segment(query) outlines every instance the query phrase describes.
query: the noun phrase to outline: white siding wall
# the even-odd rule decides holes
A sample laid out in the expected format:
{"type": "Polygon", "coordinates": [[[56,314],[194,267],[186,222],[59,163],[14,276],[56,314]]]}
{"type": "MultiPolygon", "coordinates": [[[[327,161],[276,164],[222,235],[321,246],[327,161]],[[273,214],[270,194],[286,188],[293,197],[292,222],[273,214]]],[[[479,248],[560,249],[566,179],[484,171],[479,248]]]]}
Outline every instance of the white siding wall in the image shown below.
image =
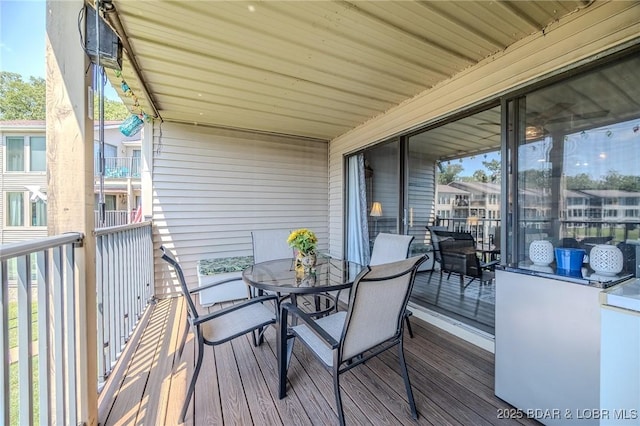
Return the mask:
{"type": "Polygon", "coordinates": [[[560,70],[578,62],[588,60],[596,54],[626,42],[632,42],[638,38],[640,17],[640,2],[598,2],[549,26],[544,33],[538,32],[481,63],[462,72],[453,78],[409,100],[332,141],[329,147],[329,162],[330,250],[333,255],[343,255],[343,219],[344,155],[368,145],[463,109],[486,100],[496,98],[501,94],[555,71],[560,70]]]}
{"type": "MultiPolygon", "coordinates": [[[[47,177],[46,172],[30,172],[26,173],[12,172],[5,173],[5,164],[6,136],[16,136],[25,137],[25,144],[30,136],[45,136],[44,130],[35,132],[32,130],[23,130],[17,129],[6,132],[0,131],[0,244],[5,244],[45,237],[48,235],[47,227],[35,227],[27,226],[10,228],[6,229],[5,217],[6,213],[6,192],[24,192],[28,191],[25,185],[30,185],[39,186],[42,192],[47,192],[47,177]]],[[[25,224],[27,225],[31,218],[25,215],[25,224]]],[[[29,200],[25,197],[25,203],[29,200]]]]}
{"type": "MultiPolygon", "coordinates": [[[[320,241],[319,248],[326,251],[328,244],[328,208],[327,204],[328,146],[323,142],[208,128],[196,126],[163,123],[161,133],[157,124],[154,129],[153,176],[153,194],[154,246],[165,245],[175,252],[184,270],[189,286],[197,286],[196,263],[199,259],[251,255],[251,231],[257,229],[291,229],[306,227],[316,232],[320,241]]],[[[156,292],[158,296],[178,291],[172,284],[157,278],[156,292]]],[[[156,268],[162,268],[160,260],[156,260],[156,268]]]]}

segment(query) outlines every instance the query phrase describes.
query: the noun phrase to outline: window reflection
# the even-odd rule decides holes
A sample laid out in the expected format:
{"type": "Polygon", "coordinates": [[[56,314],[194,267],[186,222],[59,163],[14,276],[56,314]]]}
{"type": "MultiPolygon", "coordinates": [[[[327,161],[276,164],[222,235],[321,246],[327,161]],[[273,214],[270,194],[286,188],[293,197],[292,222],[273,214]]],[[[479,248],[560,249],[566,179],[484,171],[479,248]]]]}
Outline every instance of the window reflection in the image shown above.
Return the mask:
{"type": "Polygon", "coordinates": [[[529,245],[533,240],[546,239],[552,241],[556,247],[582,243],[598,238],[611,244],[620,245],[639,238],[640,218],[640,173],[638,167],[640,156],[640,111],[635,100],[640,98],[640,78],[637,72],[640,60],[634,58],[537,91],[523,98],[520,114],[522,118],[518,150],[518,261],[526,263],[529,245]]]}

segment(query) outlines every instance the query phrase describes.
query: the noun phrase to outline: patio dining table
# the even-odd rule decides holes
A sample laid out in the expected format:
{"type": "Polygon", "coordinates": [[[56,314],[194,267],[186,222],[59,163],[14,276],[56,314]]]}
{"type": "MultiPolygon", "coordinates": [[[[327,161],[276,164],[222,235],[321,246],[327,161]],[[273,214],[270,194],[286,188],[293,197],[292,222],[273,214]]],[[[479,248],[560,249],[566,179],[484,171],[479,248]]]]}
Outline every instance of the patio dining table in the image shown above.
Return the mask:
{"type": "MultiPolygon", "coordinates": [[[[315,306],[310,313],[314,315],[322,315],[329,312],[338,306],[338,296],[328,296],[328,292],[338,291],[350,288],[357,276],[366,266],[353,262],[322,255],[318,255],[315,267],[311,272],[302,275],[297,272],[295,266],[295,259],[280,259],[257,263],[245,269],[242,275],[245,282],[249,285],[261,291],[271,291],[283,295],[289,296],[292,304],[298,306],[298,296],[305,295],[312,295],[315,300],[315,306]],[[322,296],[331,298],[334,305],[322,310],[318,299],[322,296]]],[[[287,363],[291,360],[294,339],[290,339],[287,344],[287,363]]],[[[278,341],[284,337],[278,335],[278,341]]]]}
{"type": "Polygon", "coordinates": [[[309,272],[302,275],[295,271],[295,259],[280,259],[257,263],[245,269],[242,274],[244,281],[249,285],[259,290],[270,291],[290,296],[292,304],[297,304],[297,298],[301,295],[316,295],[350,288],[355,278],[366,267],[355,262],[334,258],[318,254],[316,266],[309,272]]]}

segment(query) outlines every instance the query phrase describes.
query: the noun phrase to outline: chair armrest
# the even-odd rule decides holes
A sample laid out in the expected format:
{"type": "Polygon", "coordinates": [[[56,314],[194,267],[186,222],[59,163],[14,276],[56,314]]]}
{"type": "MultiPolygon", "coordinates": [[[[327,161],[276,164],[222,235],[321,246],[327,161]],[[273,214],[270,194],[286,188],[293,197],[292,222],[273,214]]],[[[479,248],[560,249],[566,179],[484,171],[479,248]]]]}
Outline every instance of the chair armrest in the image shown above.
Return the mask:
{"type": "Polygon", "coordinates": [[[232,278],[221,279],[223,280],[213,282],[205,285],[188,290],[190,294],[195,294],[203,290],[217,286],[226,283],[236,281],[240,281],[244,282],[242,278],[240,277],[230,277],[232,278]]]}
{"type": "Polygon", "coordinates": [[[492,260],[494,261],[486,262],[487,263],[481,262],[480,266],[481,264],[482,269],[488,269],[492,270],[496,267],[495,266],[499,264],[501,262],[498,260],[492,260]]]}
{"type": "Polygon", "coordinates": [[[289,312],[297,317],[305,323],[314,333],[328,344],[332,349],[336,349],[339,345],[337,341],[315,322],[311,316],[301,310],[296,306],[290,303],[285,303],[281,305],[281,321],[287,321],[287,317],[289,312]]]}
{"type": "MultiPolygon", "coordinates": [[[[226,314],[237,310],[242,309],[247,306],[257,303],[261,303],[267,301],[274,301],[277,307],[277,299],[278,299],[276,295],[267,295],[245,300],[241,303],[238,303],[228,307],[211,313],[203,316],[200,316],[193,320],[192,324],[197,325],[226,314]]],[[[274,317],[277,317],[277,312],[274,312],[274,317]]]]}
{"type": "Polygon", "coordinates": [[[466,274],[468,269],[467,263],[470,255],[467,253],[461,253],[453,251],[441,251],[442,265],[443,270],[453,272],[459,273],[466,274]]]}

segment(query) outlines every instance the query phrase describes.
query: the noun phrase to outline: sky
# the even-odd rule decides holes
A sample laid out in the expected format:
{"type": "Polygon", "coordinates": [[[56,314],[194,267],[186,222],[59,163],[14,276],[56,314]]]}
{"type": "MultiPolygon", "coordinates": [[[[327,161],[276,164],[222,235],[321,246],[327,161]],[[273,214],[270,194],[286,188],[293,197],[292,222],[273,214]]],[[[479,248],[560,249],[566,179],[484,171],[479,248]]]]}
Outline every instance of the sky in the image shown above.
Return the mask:
{"type": "MultiPolygon", "coordinates": [[[[22,0],[16,1],[0,0],[0,70],[7,71],[20,74],[25,82],[31,77],[45,77],[45,51],[46,29],[46,2],[42,0],[22,0]]],[[[105,89],[105,96],[110,99],[117,100],[118,95],[108,82],[105,89]]]]}

